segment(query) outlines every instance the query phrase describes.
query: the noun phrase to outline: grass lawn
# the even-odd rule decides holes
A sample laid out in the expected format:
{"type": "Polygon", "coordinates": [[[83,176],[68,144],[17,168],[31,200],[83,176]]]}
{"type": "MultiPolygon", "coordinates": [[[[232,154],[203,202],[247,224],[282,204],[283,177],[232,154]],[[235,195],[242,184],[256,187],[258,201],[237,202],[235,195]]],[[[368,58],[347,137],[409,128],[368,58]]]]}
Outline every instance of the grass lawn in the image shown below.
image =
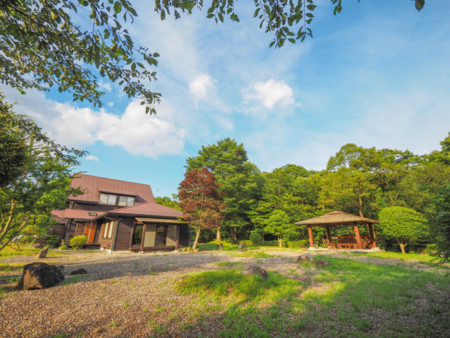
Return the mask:
{"type": "Polygon", "coordinates": [[[189,309],[189,315],[193,318],[202,318],[204,323],[209,322],[205,314],[213,312],[221,314],[216,319],[222,328],[216,334],[226,337],[241,337],[246,336],[269,337],[276,335],[288,336],[439,336],[450,333],[449,320],[449,276],[446,270],[434,269],[426,271],[402,264],[373,264],[349,259],[324,256],[319,258],[331,262],[330,266],[318,269],[309,263],[298,264],[299,269],[293,269],[290,276],[284,276],[275,272],[270,272],[268,280],[264,280],[260,277],[241,274],[239,266],[228,265],[232,270],[210,271],[193,274],[178,282],[177,287],[181,294],[196,294],[198,307],[189,309]]]}

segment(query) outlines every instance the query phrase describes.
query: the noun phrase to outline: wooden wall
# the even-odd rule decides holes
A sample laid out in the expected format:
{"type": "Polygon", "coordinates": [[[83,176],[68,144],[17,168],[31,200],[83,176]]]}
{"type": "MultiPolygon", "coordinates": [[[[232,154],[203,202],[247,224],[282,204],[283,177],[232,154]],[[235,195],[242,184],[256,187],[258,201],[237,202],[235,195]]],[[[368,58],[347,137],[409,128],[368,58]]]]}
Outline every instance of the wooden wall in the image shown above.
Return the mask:
{"type": "Polygon", "coordinates": [[[119,219],[119,226],[116,238],[116,241],[115,250],[129,250],[131,238],[134,226],[134,218],[131,218],[126,217],[119,219]]]}

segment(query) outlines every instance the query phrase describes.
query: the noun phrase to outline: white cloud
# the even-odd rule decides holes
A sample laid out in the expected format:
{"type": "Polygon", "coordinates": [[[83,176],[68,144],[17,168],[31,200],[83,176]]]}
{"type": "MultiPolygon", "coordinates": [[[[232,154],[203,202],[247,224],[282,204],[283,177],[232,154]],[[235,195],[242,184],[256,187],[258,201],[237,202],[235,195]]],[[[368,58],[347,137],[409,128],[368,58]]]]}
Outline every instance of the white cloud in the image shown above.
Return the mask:
{"type": "Polygon", "coordinates": [[[88,155],[87,157],[86,155],[86,160],[90,161],[94,161],[98,162],[99,158],[98,160],[98,157],[92,155],[88,155]]]}
{"type": "Polygon", "coordinates": [[[136,99],[129,104],[122,116],[109,113],[104,109],[97,111],[87,108],[77,108],[68,103],[59,103],[45,98],[44,94],[36,91],[30,91],[24,96],[19,95],[16,91],[6,88],[9,99],[17,99],[20,103],[15,106],[15,111],[30,115],[35,119],[38,125],[59,143],[72,147],[84,147],[99,142],[112,146],[118,146],[135,155],[142,155],[153,158],[163,154],[178,154],[183,151],[186,134],[185,130],[177,126],[174,121],[174,109],[164,100],[157,108],[158,112],[157,116],[145,114],[144,106],[140,105],[140,100],[136,99]]]}
{"type": "Polygon", "coordinates": [[[291,87],[282,81],[277,81],[273,79],[270,79],[265,82],[259,81],[250,86],[246,91],[244,95],[244,103],[247,104],[253,103],[252,102],[258,106],[261,105],[267,109],[272,109],[278,104],[284,107],[293,106],[295,102],[293,95],[294,93],[291,87]]]}
{"type": "Polygon", "coordinates": [[[111,92],[112,90],[111,84],[109,82],[105,82],[101,79],[98,83],[99,89],[104,91],[111,92]]]}
{"type": "Polygon", "coordinates": [[[158,116],[151,116],[144,113],[144,109],[139,100],[134,100],[127,108],[124,114],[120,117],[112,114],[108,114],[104,111],[99,114],[101,125],[97,132],[97,139],[107,145],[116,146],[120,146],[132,154],[151,157],[155,157],[161,154],[179,154],[184,149],[184,139],[186,132],[182,129],[175,126],[170,117],[171,109],[168,105],[162,105],[158,107],[158,116]]]}
{"type": "Polygon", "coordinates": [[[211,89],[215,88],[213,81],[213,79],[207,74],[201,74],[197,76],[189,83],[189,89],[190,93],[194,96],[196,103],[200,100],[206,100],[211,89]]]}

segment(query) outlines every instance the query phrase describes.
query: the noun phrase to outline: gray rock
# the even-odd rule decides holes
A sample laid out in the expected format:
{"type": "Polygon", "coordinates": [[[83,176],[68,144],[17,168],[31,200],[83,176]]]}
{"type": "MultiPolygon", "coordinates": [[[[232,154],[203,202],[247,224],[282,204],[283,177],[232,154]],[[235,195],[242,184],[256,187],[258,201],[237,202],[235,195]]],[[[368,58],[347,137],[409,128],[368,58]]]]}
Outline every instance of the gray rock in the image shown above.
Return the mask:
{"type": "Polygon", "coordinates": [[[239,250],[240,249],[244,248],[243,247],[243,246],[240,242],[238,245],[239,250]]]}
{"type": "Polygon", "coordinates": [[[308,253],[306,253],[301,255],[297,258],[296,262],[304,262],[308,261],[313,262],[313,256],[310,254],[308,253]]]}
{"type": "Polygon", "coordinates": [[[47,252],[48,254],[48,248],[43,248],[45,249],[42,249],[39,253],[37,258],[40,259],[46,258],[47,252]]]}
{"type": "Polygon", "coordinates": [[[80,268],[80,269],[75,270],[70,273],[70,275],[74,275],[87,274],[87,272],[84,268],[80,268]]]}
{"type": "Polygon", "coordinates": [[[44,263],[38,262],[25,265],[23,270],[23,274],[17,286],[17,289],[22,290],[30,290],[48,288],[53,286],[61,282],[65,279],[63,274],[60,268],[56,266],[44,263]]]}
{"type": "Polygon", "coordinates": [[[260,276],[266,280],[267,280],[268,276],[268,274],[266,270],[260,267],[256,266],[250,266],[245,273],[246,275],[250,275],[255,274],[260,276]]]}

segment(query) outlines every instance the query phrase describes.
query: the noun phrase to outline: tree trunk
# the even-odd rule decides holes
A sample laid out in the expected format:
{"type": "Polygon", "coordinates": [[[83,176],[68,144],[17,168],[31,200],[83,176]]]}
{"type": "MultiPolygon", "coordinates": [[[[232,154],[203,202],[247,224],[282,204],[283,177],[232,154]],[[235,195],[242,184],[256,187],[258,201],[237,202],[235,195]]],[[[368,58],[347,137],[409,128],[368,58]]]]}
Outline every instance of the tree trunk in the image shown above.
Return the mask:
{"type": "Polygon", "coordinates": [[[196,227],[196,236],[193,247],[193,250],[196,250],[199,239],[200,234],[201,230],[201,228],[200,227],[196,227]]]}
{"type": "Polygon", "coordinates": [[[232,236],[234,242],[237,242],[238,241],[237,236],[237,229],[234,227],[230,227],[230,232],[232,236]]]}
{"type": "Polygon", "coordinates": [[[217,242],[221,243],[222,238],[221,235],[221,226],[220,224],[217,228],[216,238],[217,242]]]}
{"type": "Polygon", "coordinates": [[[402,254],[406,254],[405,248],[407,244],[405,243],[403,243],[399,241],[400,249],[401,247],[402,254]]]}

